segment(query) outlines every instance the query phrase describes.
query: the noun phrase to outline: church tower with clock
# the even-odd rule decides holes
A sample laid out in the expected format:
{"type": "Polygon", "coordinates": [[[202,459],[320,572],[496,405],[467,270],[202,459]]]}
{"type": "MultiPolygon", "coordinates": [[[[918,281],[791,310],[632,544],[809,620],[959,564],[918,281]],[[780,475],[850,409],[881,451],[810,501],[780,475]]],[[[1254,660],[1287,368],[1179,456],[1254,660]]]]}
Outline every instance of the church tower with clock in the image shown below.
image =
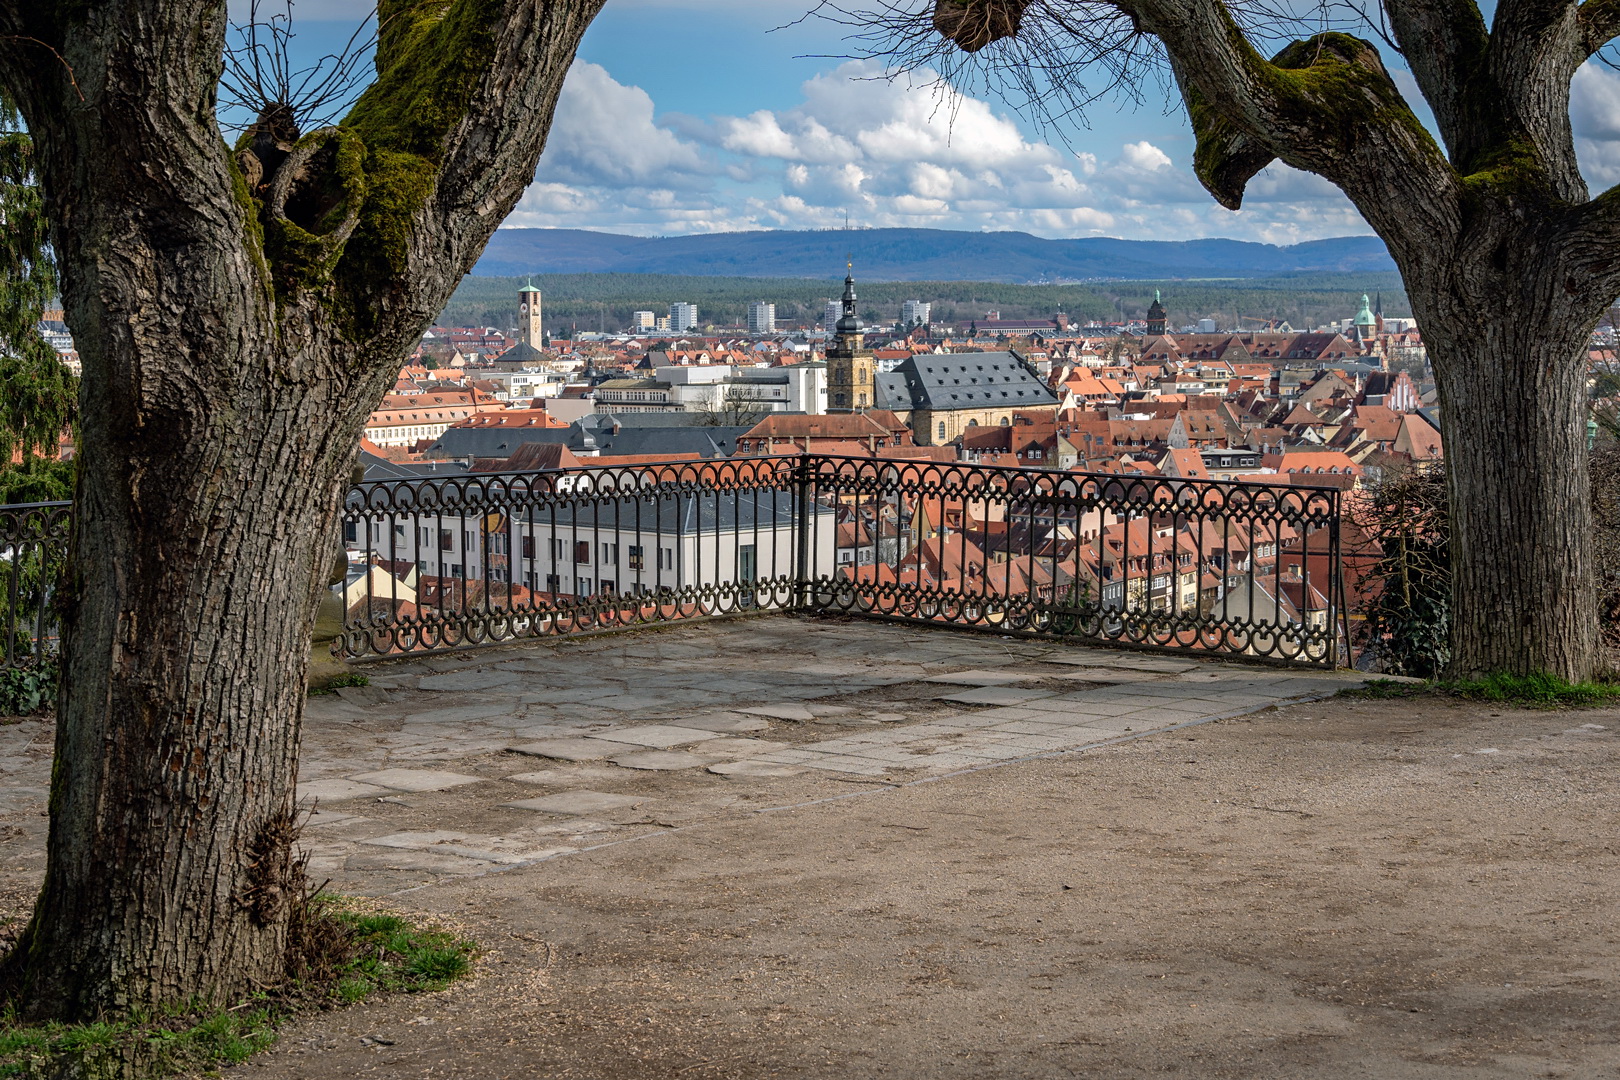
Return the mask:
{"type": "Polygon", "coordinates": [[[541,350],[543,346],[542,315],[542,297],[541,290],[534,286],[531,279],[519,293],[519,334],[521,342],[536,350],[541,350]]]}
{"type": "Polygon", "coordinates": [[[864,348],[864,329],[856,313],[857,300],[851,266],[841,301],[841,316],[836,323],[834,340],[826,351],[828,399],[827,412],[832,413],[862,412],[875,406],[875,362],[871,351],[864,348]]]}

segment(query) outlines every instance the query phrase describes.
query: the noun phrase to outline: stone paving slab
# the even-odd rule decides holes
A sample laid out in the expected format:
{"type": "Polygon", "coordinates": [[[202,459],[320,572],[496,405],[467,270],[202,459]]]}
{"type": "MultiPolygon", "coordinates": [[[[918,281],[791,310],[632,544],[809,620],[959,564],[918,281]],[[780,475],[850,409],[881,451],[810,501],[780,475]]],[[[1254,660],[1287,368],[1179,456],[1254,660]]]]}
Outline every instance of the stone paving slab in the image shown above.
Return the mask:
{"type": "Polygon", "coordinates": [[[359,841],[366,845],[448,854],[486,862],[509,864],[541,859],[574,848],[555,846],[535,846],[526,839],[469,835],[461,832],[428,831],[424,832],[402,832],[359,841]]]}
{"type": "Polygon", "coordinates": [[[814,713],[806,706],[794,703],[782,703],[770,705],[749,707],[738,709],[742,713],[798,722],[810,722],[816,718],[814,713]]]}
{"type": "Polygon", "coordinates": [[[771,740],[738,738],[723,738],[704,743],[697,749],[703,754],[710,757],[745,757],[787,749],[791,744],[771,740]]]}
{"type": "Polygon", "coordinates": [[[495,689],[516,683],[520,677],[515,673],[491,670],[455,671],[454,672],[423,677],[418,684],[418,689],[428,691],[475,691],[495,689]]]}
{"type": "Polygon", "coordinates": [[[616,753],[631,752],[643,748],[636,744],[584,737],[550,739],[513,745],[509,749],[521,754],[567,761],[586,761],[603,760],[616,753]]]}
{"type": "Polygon", "coordinates": [[[982,687],[1036,681],[1043,678],[1050,677],[1037,674],[983,670],[970,670],[930,676],[922,681],[930,683],[938,683],[982,687]]]}
{"type": "Polygon", "coordinates": [[[481,782],[483,778],[455,773],[424,770],[393,768],[352,776],[351,780],[366,784],[371,784],[406,792],[435,792],[462,785],[481,782]]]}
{"type": "Polygon", "coordinates": [[[712,763],[716,760],[714,756],[702,756],[684,751],[655,749],[620,755],[611,759],[615,765],[626,768],[651,771],[675,771],[694,768],[712,763]]]}
{"type": "Polygon", "coordinates": [[[297,800],[300,804],[337,802],[366,797],[384,796],[392,793],[390,788],[341,778],[330,778],[299,784],[297,790],[297,800]]]}
{"type": "Polygon", "coordinates": [[[507,806],[561,815],[580,815],[595,814],[633,807],[652,800],[646,797],[617,794],[586,790],[578,790],[553,795],[507,803],[507,806]]]}
{"type": "Polygon", "coordinates": [[[720,734],[743,734],[768,730],[770,725],[768,720],[760,716],[748,716],[730,713],[715,713],[706,715],[688,718],[672,719],[669,723],[674,726],[710,731],[720,734]]]}
{"type": "Polygon", "coordinates": [[[952,703],[978,705],[1012,705],[1055,696],[1053,691],[1019,688],[1008,686],[986,686],[979,689],[959,693],[939,695],[936,700],[952,703]]]}
{"type": "Polygon", "coordinates": [[[669,725],[654,724],[629,727],[614,727],[586,736],[587,739],[659,749],[665,749],[717,738],[716,732],[669,725]]]}
{"type": "Polygon", "coordinates": [[[762,778],[789,777],[799,775],[805,772],[805,768],[784,764],[775,764],[754,759],[722,763],[709,766],[707,771],[717,775],[762,778]]]}

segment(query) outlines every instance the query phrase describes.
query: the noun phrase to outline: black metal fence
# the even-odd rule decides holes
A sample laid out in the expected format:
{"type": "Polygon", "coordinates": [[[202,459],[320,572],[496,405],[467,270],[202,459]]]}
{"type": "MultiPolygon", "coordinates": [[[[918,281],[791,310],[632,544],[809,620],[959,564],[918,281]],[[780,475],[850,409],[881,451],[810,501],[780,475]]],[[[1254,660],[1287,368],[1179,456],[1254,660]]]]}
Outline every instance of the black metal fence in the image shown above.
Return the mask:
{"type": "Polygon", "coordinates": [[[54,655],[58,645],[55,591],[65,561],[72,520],[72,504],[64,502],[0,505],[0,649],[0,669],[28,667],[54,655]]]}
{"type": "Polygon", "coordinates": [[[820,455],[703,462],[588,466],[534,473],[483,473],[359,484],[344,513],[351,570],[343,598],[349,617],[340,650],[356,658],[742,613],[790,610],[835,613],[1332,666],[1344,657],[1339,539],[1340,491],[1332,489],[820,455]]]}
{"type": "MultiPolygon", "coordinates": [[[[471,473],[364,482],[351,489],[342,514],[349,573],[338,589],[346,616],[334,650],[349,658],[379,657],[729,615],[787,611],[820,612],[1321,666],[1346,662],[1340,546],[1341,493],[1336,489],[821,455],[686,462],[613,464],[519,473],[471,473]]],[[[50,582],[62,556],[71,511],[65,503],[3,508],[8,666],[54,648],[50,582]]]]}

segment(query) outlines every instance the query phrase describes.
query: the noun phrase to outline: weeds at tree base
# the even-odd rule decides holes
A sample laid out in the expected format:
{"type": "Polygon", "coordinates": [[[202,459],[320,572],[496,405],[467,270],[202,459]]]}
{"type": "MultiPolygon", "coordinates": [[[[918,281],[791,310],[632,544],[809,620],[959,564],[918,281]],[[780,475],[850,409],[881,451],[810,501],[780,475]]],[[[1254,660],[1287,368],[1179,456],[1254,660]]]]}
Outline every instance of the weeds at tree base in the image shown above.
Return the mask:
{"type": "Polygon", "coordinates": [[[117,1020],[80,1024],[22,1024],[11,1007],[0,1008],[0,1078],[7,1080],[48,1080],[70,1076],[80,1080],[143,1080],[241,1063],[274,1043],[278,1026],[300,1013],[355,1004],[377,993],[413,993],[439,991],[470,972],[476,946],[447,929],[413,924],[407,917],[352,907],[343,899],[316,895],[294,916],[289,953],[289,983],[274,992],[257,994],[228,1008],[203,1009],[179,1007],[160,1013],[136,1014],[117,1020]]]}
{"type": "Polygon", "coordinates": [[[337,675],[327,680],[319,688],[313,687],[307,692],[309,696],[332,694],[340,687],[360,687],[369,686],[369,677],[363,674],[351,672],[337,675]]]}
{"type": "Polygon", "coordinates": [[[1549,709],[1597,705],[1620,702],[1620,683],[1588,682],[1574,684],[1545,673],[1523,676],[1498,672],[1477,680],[1455,681],[1398,682],[1391,680],[1371,679],[1365,686],[1341,691],[1339,696],[1383,700],[1434,695],[1532,709],[1549,709]]]}

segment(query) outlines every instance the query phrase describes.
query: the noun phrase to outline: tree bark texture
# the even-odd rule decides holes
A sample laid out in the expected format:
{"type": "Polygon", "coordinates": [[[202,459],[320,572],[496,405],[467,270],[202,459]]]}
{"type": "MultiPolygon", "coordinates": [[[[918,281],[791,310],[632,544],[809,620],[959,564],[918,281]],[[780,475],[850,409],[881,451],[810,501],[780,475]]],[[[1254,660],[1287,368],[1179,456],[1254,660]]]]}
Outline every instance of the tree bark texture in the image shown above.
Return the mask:
{"type": "Polygon", "coordinates": [[[451,4],[384,2],[377,80],[339,130],[306,134],[285,164],[232,153],[213,117],[227,11],[216,0],[160,0],[47,5],[0,0],[0,79],[20,102],[37,143],[70,326],[84,364],[79,490],[64,622],[65,669],[51,798],[49,860],[42,897],[0,980],[32,1018],[83,1019],[152,1004],[227,1000],[283,979],[288,911],[302,884],[293,860],[295,775],[309,636],[361,427],[418,338],[532,177],[567,67],[601,0],[455,0],[451,4]]]}
{"type": "Polygon", "coordinates": [[[1451,498],[1453,583],[1451,675],[1547,672],[1576,682],[1593,674],[1597,641],[1584,444],[1586,341],[1620,287],[1620,188],[1590,199],[1576,161],[1569,113],[1570,81],[1580,65],[1620,34],[1620,0],[1498,0],[1489,25],[1474,0],[1384,0],[1389,27],[1435,117],[1438,139],[1417,120],[1370,43],[1344,33],[1320,33],[1266,58],[1257,53],[1226,0],[938,0],[940,6],[997,6],[1015,26],[1045,17],[1047,34],[1096,34],[1089,46],[1106,39],[1110,17],[1157,38],[1167,55],[1197,137],[1194,170],[1219,203],[1238,210],[1248,181],[1274,160],[1322,176],[1342,189],[1388,246],[1399,267],[1438,379],[1451,498]]]}

